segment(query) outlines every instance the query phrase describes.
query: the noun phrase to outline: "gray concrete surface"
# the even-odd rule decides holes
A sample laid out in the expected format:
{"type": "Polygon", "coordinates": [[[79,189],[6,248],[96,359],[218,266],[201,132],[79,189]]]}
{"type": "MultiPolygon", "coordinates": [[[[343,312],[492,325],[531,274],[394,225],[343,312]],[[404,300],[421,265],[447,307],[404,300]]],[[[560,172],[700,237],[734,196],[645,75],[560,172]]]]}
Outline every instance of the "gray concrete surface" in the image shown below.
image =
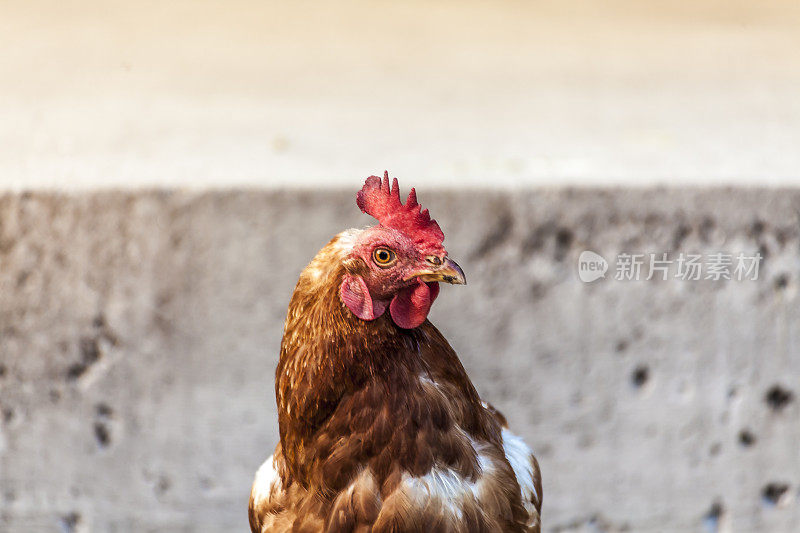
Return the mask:
{"type": "MultiPolygon", "coordinates": [[[[800,527],[800,384],[800,336],[797,291],[800,275],[800,191],[712,190],[538,190],[514,193],[420,193],[445,230],[448,249],[463,265],[470,283],[465,287],[444,287],[431,316],[457,350],[481,393],[506,413],[512,425],[537,451],[544,475],[546,532],[798,531],[800,527]],[[588,285],[577,280],[577,256],[586,248],[610,258],[619,252],[751,252],[759,249],[766,256],[758,281],[615,281],[612,276],[588,285]]],[[[336,230],[370,223],[355,207],[352,193],[230,192],[114,192],[71,195],[41,193],[0,195],[0,530],[11,532],[246,531],[246,504],[252,473],[276,443],[277,429],[273,391],[273,375],[287,302],[299,271],[336,230]]]]}
{"type": "Polygon", "coordinates": [[[3,0],[0,13],[0,189],[169,186],[200,187],[271,185],[346,186],[366,169],[389,170],[433,186],[548,184],[777,184],[800,181],[800,4],[795,0],[590,1],[568,0],[309,1],[215,0],[130,1],[114,0],[3,0]]]}

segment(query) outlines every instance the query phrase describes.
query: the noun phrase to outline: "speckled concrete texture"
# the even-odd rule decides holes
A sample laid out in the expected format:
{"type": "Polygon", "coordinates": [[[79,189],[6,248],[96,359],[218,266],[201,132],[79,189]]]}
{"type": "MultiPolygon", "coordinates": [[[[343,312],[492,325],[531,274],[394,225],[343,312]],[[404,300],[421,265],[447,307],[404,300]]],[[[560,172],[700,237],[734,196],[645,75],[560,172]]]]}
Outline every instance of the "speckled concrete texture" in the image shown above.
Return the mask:
{"type": "MultiPolygon", "coordinates": [[[[482,395],[504,411],[512,425],[537,451],[545,480],[545,531],[797,531],[800,527],[800,405],[800,339],[797,285],[800,274],[800,193],[794,190],[537,190],[512,194],[420,192],[445,231],[447,247],[468,273],[467,287],[444,287],[430,317],[455,347],[482,395]],[[611,259],[620,252],[758,252],[765,256],[757,281],[616,281],[612,275],[588,285],[577,278],[577,256],[586,248],[611,259]]],[[[355,206],[352,193],[236,191],[57,194],[7,194],[0,197],[0,524],[2,531],[247,531],[246,502],[253,473],[278,438],[272,380],[286,307],[299,271],[337,230],[371,223],[355,206]]]]}

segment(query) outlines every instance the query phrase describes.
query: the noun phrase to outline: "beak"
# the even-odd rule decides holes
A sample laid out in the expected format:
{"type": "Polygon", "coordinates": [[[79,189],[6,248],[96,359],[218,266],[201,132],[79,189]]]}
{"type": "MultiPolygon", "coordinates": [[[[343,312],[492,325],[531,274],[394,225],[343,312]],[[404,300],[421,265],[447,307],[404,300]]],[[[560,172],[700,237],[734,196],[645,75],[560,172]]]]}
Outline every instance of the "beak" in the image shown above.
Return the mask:
{"type": "Polygon", "coordinates": [[[426,282],[443,282],[453,284],[462,285],[466,285],[466,278],[464,273],[460,266],[452,259],[446,258],[441,266],[430,269],[423,270],[416,273],[411,277],[416,277],[426,282]]]}

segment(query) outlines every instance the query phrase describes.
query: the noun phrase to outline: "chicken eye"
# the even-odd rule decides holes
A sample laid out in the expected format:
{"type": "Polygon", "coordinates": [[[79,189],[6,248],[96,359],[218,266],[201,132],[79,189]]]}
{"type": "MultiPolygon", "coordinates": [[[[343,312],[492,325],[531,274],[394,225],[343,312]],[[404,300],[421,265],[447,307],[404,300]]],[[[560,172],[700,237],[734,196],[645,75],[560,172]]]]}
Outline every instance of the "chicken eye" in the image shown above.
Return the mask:
{"type": "Polygon", "coordinates": [[[385,267],[389,266],[395,262],[396,258],[396,254],[390,249],[380,247],[382,248],[376,248],[373,252],[373,260],[378,266],[385,267]]]}

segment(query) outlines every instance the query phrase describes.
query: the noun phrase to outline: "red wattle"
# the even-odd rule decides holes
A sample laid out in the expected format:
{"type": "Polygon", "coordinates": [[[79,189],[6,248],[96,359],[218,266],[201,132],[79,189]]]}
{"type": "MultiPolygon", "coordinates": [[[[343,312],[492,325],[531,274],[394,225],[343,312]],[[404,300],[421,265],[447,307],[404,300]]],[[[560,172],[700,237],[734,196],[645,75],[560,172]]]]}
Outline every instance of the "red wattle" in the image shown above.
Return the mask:
{"type": "Polygon", "coordinates": [[[396,325],[405,329],[410,329],[420,326],[425,320],[433,302],[438,295],[439,289],[438,283],[434,282],[426,283],[419,280],[417,284],[403,289],[398,292],[392,300],[389,307],[391,316],[396,325]]]}

